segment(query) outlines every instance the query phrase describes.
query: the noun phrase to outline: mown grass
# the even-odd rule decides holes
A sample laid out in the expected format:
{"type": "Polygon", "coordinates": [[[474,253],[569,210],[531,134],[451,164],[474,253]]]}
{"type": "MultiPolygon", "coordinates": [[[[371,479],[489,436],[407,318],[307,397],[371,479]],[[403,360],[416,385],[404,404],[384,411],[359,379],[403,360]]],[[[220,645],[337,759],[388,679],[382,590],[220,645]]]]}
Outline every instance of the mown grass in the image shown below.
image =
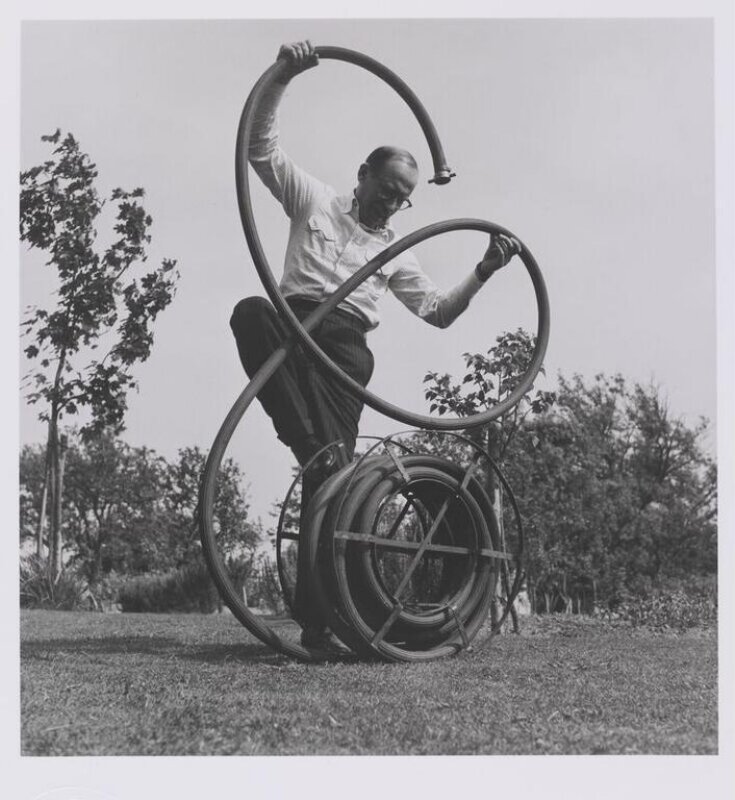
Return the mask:
{"type": "Polygon", "coordinates": [[[251,637],[230,615],[149,615],[24,611],[21,617],[21,746],[23,755],[294,754],[701,754],[717,752],[717,652],[715,631],[652,633],[585,619],[552,617],[525,620],[521,636],[507,635],[481,642],[473,653],[423,665],[353,664],[304,665],[281,657],[251,637]]]}

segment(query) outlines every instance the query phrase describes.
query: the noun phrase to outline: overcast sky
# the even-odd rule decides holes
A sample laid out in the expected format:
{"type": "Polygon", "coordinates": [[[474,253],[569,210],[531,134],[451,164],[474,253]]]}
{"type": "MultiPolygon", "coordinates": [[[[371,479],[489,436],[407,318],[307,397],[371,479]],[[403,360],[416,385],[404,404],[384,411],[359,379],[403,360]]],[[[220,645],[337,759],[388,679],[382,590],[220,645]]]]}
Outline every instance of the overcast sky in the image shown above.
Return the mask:
{"type": "MultiPolygon", "coordinates": [[[[343,192],[351,191],[363,156],[382,142],[409,147],[419,160],[423,178],[413,196],[415,208],[395,218],[402,233],[442,219],[468,216],[489,219],[515,231],[532,250],[548,283],[553,317],[546,373],[621,373],[632,381],[657,381],[669,397],[674,414],[715,417],[715,349],[713,29],[708,20],[594,20],[348,21],[33,22],[22,27],[21,164],[26,169],[48,156],[40,136],[59,128],[74,134],[99,167],[101,189],[144,187],[153,221],[150,261],[176,257],[182,277],[175,302],[156,322],[153,356],[136,370],[141,392],[131,397],[125,439],[173,457],[178,447],[197,444],[206,449],[244,382],[227,318],[238,298],[263,292],[253,268],[238,218],[234,186],[234,139],[241,108],[254,81],[273,61],[280,43],[303,38],[354,49],[375,57],[403,77],[431,113],[457,177],[447,188],[427,184],[432,162],[416,122],[400,99],[377,78],[351,65],[328,60],[292,83],[282,109],[283,144],[300,165],[343,192]]],[[[499,333],[521,326],[535,330],[536,312],[530,281],[518,260],[477,296],[468,312],[449,330],[439,331],[416,319],[391,296],[383,302],[384,323],[369,338],[378,365],[370,388],[390,402],[425,413],[421,378],[428,368],[461,374],[463,351],[486,351],[499,333]]],[[[262,410],[251,408],[231,449],[248,476],[254,511],[265,515],[289,476],[290,454],[278,443],[262,410]]],[[[485,237],[478,233],[454,233],[418,246],[417,255],[438,284],[448,287],[468,273],[484,251],[485,237]]],[[[283,210],[258,185],[255,198],[259,232],[278,275],[287,231],[283,210]]],[[[54,283],[36,254],[21,253],[21,304],[46,302],[54,283]]],[[[21,441],[41,442],[45,434],[33,408],[21,410],[21,441]]],[[[366,410],[361,433],[387,433],[401,427],[366,410]]]]}
{"type": "MultiPolygon", "coordinates": [[[[732,4],[726,0],[642,0],[486,3],[421,3],[422,14],[644,15],[718,16],[718,172],[714,173],[713,41],[707,19],[395,21],[317,20],[258,22],[230,20],[255,5],[212,0],[205,4],[129,0],[124,4],[26,2],[7,4],[19,13],[0,27],[5,123],[21,111],[20,158],[13,125],[4,125],[5,196],[6,264],[15,260],[17,170],[35,165],[48,156],[39,136],[59,128],[73,132],[98,165],[102,190],[143,185],[154,221],[151,263],[174,256],[182,273],[178,297],[157,323],[154,355],[137,372],[142,390],[131,398],[126,439],[172,457],[185,444],[207,448],[244,382],[226,320],[237,298],[260,291],[241,230],[234,194],[234,139],[240,111],[253,82],[274,59],[279,43],[308,36],[316,43],[349,47],[376,57],[404,78],[429,108],[457,177],[447,188],[418,185],[414,209],[396,220],[405,232],[439,220],[463,216],[484,217],[514,230],[535,254],[548,283],[553,313],[548,373],[623,373],[630,381],[657,381],[669,395],[672,411],[690,419],[715,415],[714,196],[717,188],[722,413],[719,424],[724,485],[720,524],[732,531],[733,263],[733,77],[732,4]],[[174,14],[218,17],[228,22],[30,23],[16,40],[19,19],[35,17],[161,16],[174,14]],[[15,57],[21,42],[19,103],[15,57]]],[[[590,761],[473,759],[461,769],[454,759],[329,759],[328,771],[357,798],[373,794],[388,781],[432,797],[502,785],[524,797],[543,791],[551,798],[656,796],[664,786],[668,797],[722,796],[725,778],[731,786],[732,708],[728,695],[720,710],[720,754],[704,768],[692,759],[646,759],[590,761]]],[[[412,148],[427,179],[431,163],[415,123],[398,99],[380,81],[346,64],[326,63],[295,81],[283,108],[283,142],[303,166],[341,191],[350,191],[361,159],[378,143],[390,142],[412,148]]],[[[248,759],[177,759],[174,769],[166,759],[127,759],[44,759],[24,764],[17,785],[34,800],[51,787],[103,786],[105,794],[69,790],[65,797],[148,797],[162,781],[187,800],[222,787],[264,797],[326,788],[323,759],[248,759]]],[[[446,332],[434,331],[386,298],[383,325],[369,337],[378,363],[372,389],[392,401],[423,412],[421,377],[427,368],[460,372],[462,351],[487,349],[502,330],[536,325],[532,293],[523,269],[510,269],[493,280],[462,319],[446,332]]],[[[253,509],[263,516],[287,484],[290,460],[260,409],[250,410],[232,449],[250,478],[253,509]]],[[[16,540],[8,536],[2,620],[6,655],[12,656],[2,695],[4,752],[18,752],[16,540]]],[[[454,234],[418,247],[418,255],[436,281],[447,286],[470,270],[486,245],[480,234],[454,234]]],[[[287,233],[279,207],[261,191],[255,197],[261,237],[277,266],[287,233]]],[[[20,252],[21,305],[47,302],[53,286],[37,257],[20,252]]],[[[16,448],[5,448],[7,530],[16,525],[16,448]]],[[[43,428],[21,401],[20,442],[42,442],[43,428]]],[[[349,13],[342,3],[314,1],[289,15],[349,13]]],[[[732,673],[732,628],[725,619],[721,631],[723,676],[732,673]]],[[[375,1],[363,14],[418,13],[408,3],[375,1]]],[[[5,340],[15,342],[14,291],[5,295],[5,340]]],[[[388,432],[400,426],[366,412],[363,432],[388,432]]],[[[722,564],[732,563],[732,536],[720,537],[722,564]]],[[[270,1],[260,12],[289,16],[288,3],[270,1]]],[[[732,608],[732,581],[722,580],[721,608],[732,608]]],[[[4,407],[11,424],[16,415],[12,400],[4,407]]]]}

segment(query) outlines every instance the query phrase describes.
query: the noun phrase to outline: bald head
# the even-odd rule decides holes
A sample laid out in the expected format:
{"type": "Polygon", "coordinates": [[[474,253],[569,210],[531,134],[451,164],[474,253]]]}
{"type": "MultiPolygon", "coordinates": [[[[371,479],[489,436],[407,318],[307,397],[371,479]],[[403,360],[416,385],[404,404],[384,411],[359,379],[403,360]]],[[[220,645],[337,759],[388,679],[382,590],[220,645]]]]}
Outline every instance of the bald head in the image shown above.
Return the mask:
{"type": "Polygon", "coordinates": [[[374,173],[380,173],[387,163],[393,160],[404,163],[417,172],[418,168],[417,162],[411,153],[405,149],[391,146],[381,146],[372,151],[364,161],[371,168],[374,173]]]}

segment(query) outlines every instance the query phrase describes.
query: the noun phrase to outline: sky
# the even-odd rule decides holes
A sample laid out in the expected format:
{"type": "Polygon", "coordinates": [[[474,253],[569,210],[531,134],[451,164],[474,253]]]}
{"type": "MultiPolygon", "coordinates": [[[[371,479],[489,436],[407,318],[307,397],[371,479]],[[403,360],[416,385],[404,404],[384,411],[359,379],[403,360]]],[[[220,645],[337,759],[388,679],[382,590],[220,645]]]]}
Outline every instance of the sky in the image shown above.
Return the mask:
{"type": "MultiPolygon", "coordinates": [[[[335,44],[371,55],[399,74],[423,101],[435,124],[456,177],[446,188],[427,184],[432,162],[418,126],[402,100],[377,78],[351,65],[327,60],[292,83],[282,107],[282,142],[298,164],[344,193],[353,189],[359,163],[378,143],[398,144],[416,153],[422,174],[411,208],[394,219],[400,233],[451,217],[480,217],[500,224],[518,234],[535,256],[547,281],[553,315],[546,367],[550,387],[556,374],[622,373],[628,380],[661,385],[673,412],[691,421],[716,415],[713,25],[709,20],[380,20],[355,23],[351,20],[26,22],[21,31],[21,166],[28,169],[49,155],[40,137],[59,128],[74,135],[98,167],[100,192],[143,185],[153,222],[149,264],[176,257],[181,276],[175,301],[156,321],[153,356],[134,370],[141,388],[130,398],[124,439],[173,458],[180,447],[197,445],[205,450],[245,382],[227,320],[239,298],[264,293],[253,268],[238,217],[234,185],[234,139],[239,116],[251,85],[273,61],[281,43],[307,38],[316,44],[335,44]]],[[[490,282],[451,329],[439,331],[416,319],[391,296],[382,303],[383,323],[368,339],[377,363],[370,389],[394,404],[426,414],[422,377],[428,369],[462,375],[462,352],[485,352],[503,330],[536,329],[536,307],[530,280],[519,260],[490,282]]],[[[269,510],[288,485],[292,456],[276,439],[263,411],[254,405],[244,418],[229,451],[246,473],[253,512],[269,522],[269,510]]],[[[419,245],[414,252],[439,286],[449,287],[465,276],[484,253],[486,236],[462,231],[419,245]]],[[[258,185],[253,195],[259,232],[276,275],[280,273],[287,228],[281,207],[258,185]]],[[[21,251],[21,306],[47,303],[54,283],[40,253],[21,251]]],[[[45,432],[34,408],[21,403],[21,442],[43,442],[45,432]]],[[[387,434],[403,427],[366,409],[360,430],[364,434],[387,434]]]]}
{"type": "MultiPolygon", "coordinates": [[[[125,439],[173,457],[179,447],[196,444],[206,450],[244,381],[226,320],[238,298],[260,292],[236,212],[233,144],[240,111],[252,84],[273,61],[280,43],[304,38],[363,51],[393,69],[413,88],[431,113],[457,177],[447,188],[419,184],[412,209],[396,220],[404,233],[444,218],[485,217],[514,231],[532,251],[547,281],[553,311],[547,373],[622,373],[631,381],[660,383],[675,415],[715,417],[720,399],[721,562],[732,563],[733,339],[733,8],[727,0],[572,0],[454,1],[380,2],[347,10],[342,2],[246,4],[222,0],[200,3],[147,0],[108,3],[27,1],[7,4],[0,31],[4,119],[21,123],[2,127],[4,264],[18,263],[1,296],[7,374],[18,374],[17,326],[20,306],[48,302],[53,285],[37,254],[17,250],[17,174],[47,157],[39,138],[59,127],[74,134],[99,167],[101,188],[144,186],[154,223],[150,263],[177,257],[182,275],[177,298],[157,323],[153,355],[136,371],[141,392],[131,397],[125,439]],[[282,20],[241,20],[245,8],[282,20]],[[87,23],[107,16],[125,21],[87,23]]],[[[404,786],[431,798],[501,786],[522,797],[653,797],[730,796],[734,721],[729,693],[721,696],[719,757],[700,759],[541,759],[319,759],[234,759],[18,759],[16,539],[6,540],[2,629],[7,674],[1,685],[2,745],[19,798],[109,799],[158,796],[162,782],[182,800],[244,788],[251,797],[334,791],[323,782],[327,767],[337,789],[359,798],[404,786]]],[[[414,120],[386,86],[348,64],[326,63],[295,81],[283,106],[283,143],[300,164],[341,191],[351,190],[360,161],[377,143],[396,143],[413,150],[427,179],[431,162],[414,120]]],[[[370,388],[391,401],[424,412],[421,378],[427,369],[460,372],[462,352],[487,349],[502,330],[535,326],[533,294],[522,268],[508,267],[476,298],[468,312],[447,331],[433,331],[389,298],[383,302],[383,325],[369,337],[378,365],[370,388]]],[[[263,517],[288,484],[290,459],[259,408],[250,409],[231,446],[248,477],[253,511],[263,517]]],[[[452,234],[417,248],[418,257],[438,284],[449,286],[473,268],[486,243],[480,234],[452,234]]],[[[2,399],[8,443],[42,442],[44,430],[9,379],[2,399]]],[[[284,249],[286,227],[281,211],[263,190],[253,193],[260,234],[275,268],[284,249]]],[[[8,532],[17,522],[17,448],[5,446],[3,468],[8,532]]],[[[721,625],[721,674],[732,673],[732,627],[721,625]]],[[[362,432],[388,433],[401,427],[367,410],[362,432]]],[[[733,607],[731,581],[720,581],[721,609],[733,607]]]]}

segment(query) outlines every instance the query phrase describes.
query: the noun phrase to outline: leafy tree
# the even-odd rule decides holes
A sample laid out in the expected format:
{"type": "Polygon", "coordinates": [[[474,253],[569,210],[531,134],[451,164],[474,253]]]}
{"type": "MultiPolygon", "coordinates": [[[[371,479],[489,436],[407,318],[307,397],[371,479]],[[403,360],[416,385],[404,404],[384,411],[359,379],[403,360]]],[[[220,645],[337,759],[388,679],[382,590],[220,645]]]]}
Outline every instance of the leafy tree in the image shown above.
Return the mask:
{"type": "Polygon", "coordinates": [[[628,386],[622,376],[597,376],[588,384],[578,375],[569,380],[560,375],[555,411],[536,418],[519,433],[507,462],[508,476],[526,512],[528,580],[531,603],[544,610],[591,610],[596,604],[615,604],[630,596],[646,594],[670,579],[679,580],[716,571],[716,470],[713,461],[702,451],[701,439],[707,427],[703,421],[692,429],[671,416],[659,387],[628,386]]]}
{"type": "Polygon", "coordinates": [[[577,376],[570,384],[560,375],[555,414],[537,419],[529,431],[530,437],[519,437],[510,470],[514,484],[518,481],[525,508],[532,510],[528,524],[528,581],[534,607],[538,594],[543,598],[542,607],[546,610],[571,610],[573,597],[580,597],[589,588],[589,603],[594,606],[601,579],[613,579],[614,573],[607,533],[629,506],[631,486],[621,480],[620,468],[624,461],[628,435],[625,413],[625,384],[620,376],[608,379],[600,375],[590,388],[577,376]]]}
{"type": "MultiPolygon", "coordinates": [[[[507,332],[498,337],[495,345],[484,354],[464,354],[466,372],[460,383],[456,383],[448,374],[441,375],[429,371],[423,381],[429,384],[425,391],[425,398],[430,401],[430,412],[438,411],[439,416],[449,412],[461,417],[481,413],[500,403],[510,395],[525,374],[532,359],[537,337],[519,328],[513,333],[507,332]]],[[[537,391],[532,398],[530,391],[508,412],[496,423],[473,430],[469,433],[481,446],[490,448],[495,458],[502,461],[512,439],[529,414],[541,414],[553,404],[555,398],[553,392],[537,391]]]]}
{"type": "MultiPolygon", "coordinates": [[[[170,463],[148,448],[134,448],[108,435],[93,439],[73,437],[68,451],[66,489],[64,496],[63,533],[65,560],[75,565],[89,583],[95,584],[110,573],[140,574],[170,570],[200,561],[201,550],[196,528],[196,509],[198,485],[205,458],[197,447],[179,450],[178,459],[170,463]]],[[[215,504],[215,524],[223,533],[222,545],[227,557],[236,561],[241,572],[251,559],[261,535],[260,527],[249,522],[247,501],[240,471],[230,459],[222,467],[215,504]]],[[[29,501],[21,506],[21,533],[33,537],[42,482],[44,455],[42,446],[23,448],[20,473],[21,495],[28,495],[29,501]]]]}
{"type": "MultiPolygon", "coordinates": [[[[556,390],[528,396],[493,427],[474,432],[475,440],[501,462],[522,508],[526,533],[526,581],[534,610],[591,611],[596,605],[614,605],[633,595],[644,595],[673,580],[681,582],[716,572],[716,467],[701,445],[708,425],[704,419],[692,428],[671,415],[661,389],[655,386],[628,385],[621,375],[599,375],[589,382],[576,375],[569,380],[560,374],[556,390]]],[[[440,414],[450,411],[461,416],[476,413],[506,396],[524,370],[533,348],[533,339],[522,332],[502,336],[486,356],[465,354],[467,373],[459,384],[447,375],[427,373],[427,397],[440,414]]],[[[493,485],[498,516],[502,521],[500,494],[493,485]]],[[[449,457],[456,457],[451,445],[442,445],[449,457]]]]}
{"type": "Polygon", "coordinates": [[[112,570],[125,573],[146,571],[159,568],[168,561],[166,542],[162,541],[161,530],[166,523],[161,491],[167,463],[148,448],[133,448],[108,434],[91,439],[81,440],[78,447],[70,448],[67,469],[68,521],[65,537],[69,542],[72,562],[78,565],[92,585],[112,570]]]}
{"type": "Polygon", "coordinates": [[[41,501],[45,485],[45,448],[32,445],[23,445],[20,454],[20,501],[19,505],[20,517],[19,531],[20,535],[20,544],[22,548],[29,542],[35,542],[37,537],[41,501]]]}
{"type": "MultiPolygon", "coordinates": [[[[459,384],[447,374],[442,375],[429,371],[424,378],[426,399],[430,401],[430,412],[437,411],[440,416],[448,412],[460,417],[469,416],[487,410],[501,402],[511,394],[525,374],[532,359],[537,338],[520,328],[513,332],[507,332],[498,337],[495,345],[484,354],[464,354],[466,372],[459,384]]],[[[495,422],[468,430],[467,435],[499,464],[503,462],[514,438],[529,416],[542,414],[554,403],[555,397],[552,392],[538,390],[532,395],[531,390],[510,410],[495,422]]],[[[503,536],[503,506],[502,487],[490,470],[485,475],[486,487],[494,502],[495,513],[503,536]]],[[[493,617],[497,617],[497,608],[493,606],[493,617]]],[[[514,614],[514,625],[517,630],[517,620],[514,614]]]]}
{"type": "Polygon", "coordinates": [[[657,386],[643,387],[636,385],[629,396],[628,417],[634,434],[630,437],[630,469],[637,475],[637,489],[635,511],[622,533],[634,537],[639,548],[645,542],[645,553],[641,555],[640,571],[653,583],[662,575],[673,575],[702,570],[707,563],[712,564],[712,540],[716,522],[716,468],[714,462],[704,454],[700,443],[709,425],[703,418],[692,428],[687,427],[683,420],[672,417],[666,400],[657,386]]]}
{"type": "MultiPolygon", "coordinates": [[[[132,266],[145,262],[152,220],[142,205],[143,188],[126,191],[116,187],[110,198],[116,209],[115,241],[100,253],[96,246],[97,222],[104,204],[95,186],[98,170],[70,133],[63,137],[60,130],[41,139],[53,147],[49,160],[20,174],[20,239],[49,255],[46,264],[55,270],[58,286],[52,308],[30,307],[22,324],[25,336],[33,340],[24,350],[32,365],[24,381],[29,403],[43,405],[38,418],[48,423],[45,476],[52,495],[49,540],[50,555],[57,571],[61,569],[61,453],[59,422],[87,408],[91,419],[80,428],[82,437],[91,437],[105,430],[117,433],[123,428],[127,392],[136,385],[130,369],[150,355],[153,340],[152,323],[172,300],[178,275],[174,260],[164,259],[160,267],[137,278],[130,276],[132,266]],[[95,353],[104,344],[105,353],[95,353]]],[[[38,526],[42,530],[44,511],[42,507],[38,526]]]]}
{"type": "MultiPolygon", "coordinates": [[[[198,512],[198,501],[200,484],[207,456],[197,447],[188,447],[178,450],[178,460],[168,466],[164,484],[164,503],[168,523],[178,544],[170,549],[176,552],[179,564],[187,563],[194,553],[200,553],[198,512]]],[[[244,477],[238,465],[231,459],[226,459],[221,466],[216,483],[216,491],[213,508],[214,527],[220,551],[228,558],[250,557],[264,534],[259,523],[252,523],[248,517],[249,507],[244,487],[244,477]]]]}

